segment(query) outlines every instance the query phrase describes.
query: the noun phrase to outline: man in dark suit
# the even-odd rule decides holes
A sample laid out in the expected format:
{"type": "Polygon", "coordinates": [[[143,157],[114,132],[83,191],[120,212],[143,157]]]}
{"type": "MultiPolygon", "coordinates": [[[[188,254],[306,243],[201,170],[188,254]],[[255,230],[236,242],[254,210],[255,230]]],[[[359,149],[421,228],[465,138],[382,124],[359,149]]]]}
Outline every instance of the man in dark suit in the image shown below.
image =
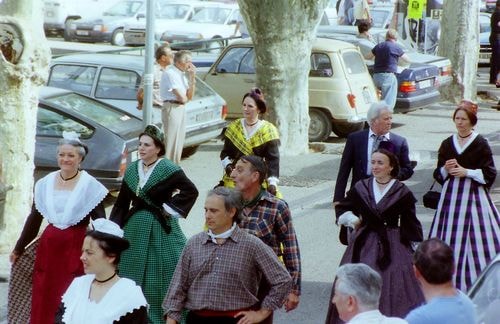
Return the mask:
{"type": "Polygon", "coordinates": [[[413,169],[409,157],[409,149],[406,139],[390,131],[392,123],[392,115],[390,107],[383,101],[372,104],[367,113],[367,118],[370,128],[350,134],[347,139],[345,147],[342,156],[335,187],[333,200],[334,204],[345,198],[346,189],[349,176],[352,169],[351,189],[357,181],[367,178],[371,176],[371,154],[374,150],[374,145],[378,147],[381,142],[391,142],[383,144],[390,144],[391,150],[398,158],[400,166],[400,171],[397,178],[402,181],[411,177],[413,173],[413,169]]]}

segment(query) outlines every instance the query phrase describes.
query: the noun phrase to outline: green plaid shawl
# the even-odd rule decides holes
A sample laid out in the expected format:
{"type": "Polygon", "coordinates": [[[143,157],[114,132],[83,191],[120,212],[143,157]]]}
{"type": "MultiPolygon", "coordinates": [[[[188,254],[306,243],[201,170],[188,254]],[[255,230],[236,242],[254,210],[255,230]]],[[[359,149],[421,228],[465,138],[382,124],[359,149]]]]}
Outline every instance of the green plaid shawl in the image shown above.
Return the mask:
{"type": "MultiPolygon", "coordinates": [[[[132,215],[124,227],[125,237],[130,243],[130,248],[123,252],[119,266],[120,276],[132,279],[141,286],[149,305],[149,310],[148,314],[150,323],[165,323],[161,305],[166,294],[178,260],[186,242],[186,238],[179,225],[177,219],[170,218],[166,221],[171,227],[171,233],[167,235],[152,213],[143,209],[132,215]]],[[[151,200],[145,194],[149,189],[178,171],[180,167],[167,160],[161,160],[155,167],[147,182],[142,189],[137,189],[139,184],[138,167],[138,160],[129,166],[125,174],[124,180],[129,188],[147,202],[152,204],[151,200]]]]}

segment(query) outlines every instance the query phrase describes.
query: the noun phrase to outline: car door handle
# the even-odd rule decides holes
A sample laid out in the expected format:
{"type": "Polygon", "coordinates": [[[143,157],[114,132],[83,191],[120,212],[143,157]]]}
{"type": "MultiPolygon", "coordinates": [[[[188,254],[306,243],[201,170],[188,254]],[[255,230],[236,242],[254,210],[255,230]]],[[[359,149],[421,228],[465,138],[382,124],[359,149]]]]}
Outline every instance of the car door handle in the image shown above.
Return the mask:
{"type": "Polygon", "coordinates": [[[253,79],[244,79],[242,80],[246,83],[255,83],[255,80],[253,79]]]}

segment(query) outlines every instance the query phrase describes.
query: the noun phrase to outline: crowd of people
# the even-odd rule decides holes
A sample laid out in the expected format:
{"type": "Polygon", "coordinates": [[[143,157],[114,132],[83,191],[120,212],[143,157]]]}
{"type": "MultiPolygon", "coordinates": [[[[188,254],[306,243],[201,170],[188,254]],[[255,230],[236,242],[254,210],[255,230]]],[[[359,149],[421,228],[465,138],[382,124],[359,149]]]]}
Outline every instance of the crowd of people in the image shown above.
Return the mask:
{"type": "MultiPolygon", "coordinates": [[[[58,145],[57,158],[59,169],[36,182],[32,211],[10,256],[13,277],[21,272],[15,267],[29,265],[22,275],[33,284],[23,290],[13,286],[21,282],[12,277],[9,293],[9,316],[12,323],[236,323],[273,323],[273,311],[282,308],[290,312],[299,306],[301,292],[301,265],[300,250],[289,207],[278,189],[280,164],[279,133],[275,125],[261,118],[268,108],[262,91],[255,87],[242,96],[243,117],[230,123],[224,133],[224,144],[220,155],[222,180],[205,197],[205,230],[187,240],[178,222],[188,216],[198,197],[198,189],[179,165],[183,142],[185,103],[192,98],[196,84],[190,53],[186,51],[173,52],[163,45],[157,49],[153,107],[163,110],[163,129],[149,124],[139,136],[138,159],[127,166],[119,194],[107,220],[103,203],[108,192],[98,181],[79,167],[89,150],[74,134],[66,133],[58,145]],[[29,248],[39,231],[43,218],[49,223],[40,238],[29,248]],[[31,257],[34,262],[22,262],[23,258],[31,257]]],[[[443,188],[427,241],[416,213],[416,197],[404,183],[414,173],[407,140],[391,131],[393,106],[382,101],[372,105],[367,114],[369,128],[349,135],[342,155],[333,197],[337,225],[341,226],[339,242],[347,246],[332,284],[331,300],[325,323],[437,323],[453,317],[453,323],[470,323],[475,317],[473,305],[464,293],[490,261],[500,252],[500,216],[488,192],[496,177],[496,170],[487,140],[473,130],[477,122],[477,104],[463,100],[451,115],[457,132],[443,141],[439,149],[434,178],[443,188]]],[[[143,91],[138,92],[138,108],[142,108],[143,91]]]]}

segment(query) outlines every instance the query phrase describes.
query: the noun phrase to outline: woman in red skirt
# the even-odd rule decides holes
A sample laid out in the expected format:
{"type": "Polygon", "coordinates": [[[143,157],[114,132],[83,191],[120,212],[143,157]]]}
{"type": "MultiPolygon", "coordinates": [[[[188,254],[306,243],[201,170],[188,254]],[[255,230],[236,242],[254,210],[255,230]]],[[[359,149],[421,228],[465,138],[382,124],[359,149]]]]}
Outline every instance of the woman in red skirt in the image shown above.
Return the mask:
{"type": "Polygon", "coordinates": [[[95,219],[105,217],[105,211],[102,202],[108,192],[104,186],[86,172],[79,170],[79,167],[89,150],[74,134],[64,134],[65,138],[60,141],[57,154],[57,159],[60,170],[52,172],[37,182],[35,186],[34,202],[32,210],[26,221],[20,237],[10,257],[13,267],[13,273],[17,261],[24,251],[25,247],[37,236],[43,219],[49,222],[39,240],[33,272],[31,310],[30,323],[37,324],[53,324],[58,306],[61,302],[61,297],[74,278],[83,274],[83,268],[79,258],[84,237],[90,218],[95,219]]]}

